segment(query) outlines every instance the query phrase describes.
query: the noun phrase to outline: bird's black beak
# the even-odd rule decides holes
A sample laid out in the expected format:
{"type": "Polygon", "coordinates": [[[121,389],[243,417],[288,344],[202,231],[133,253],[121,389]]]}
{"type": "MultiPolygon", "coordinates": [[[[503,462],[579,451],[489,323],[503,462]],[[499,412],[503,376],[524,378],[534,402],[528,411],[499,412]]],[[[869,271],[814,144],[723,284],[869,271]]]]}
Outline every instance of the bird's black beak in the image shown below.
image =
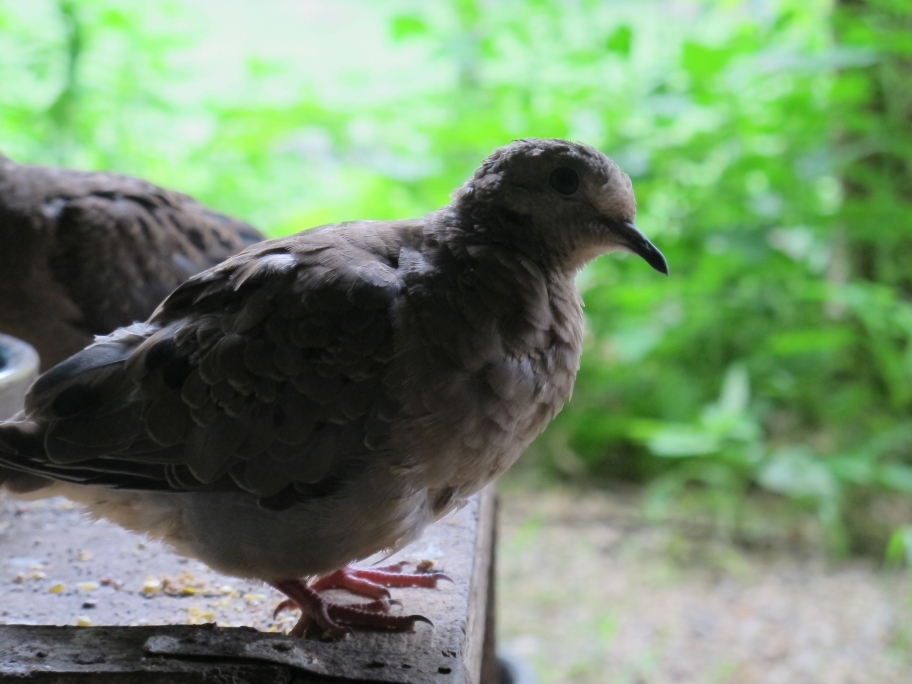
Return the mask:
{"type": "Polygon", "coordinates": [[[616,222],[613,227],[619,246],[641,257],[656,270],[668,276],[668,267],[666,259],[662,253],[636,226],[631,220],[616,222]]]}

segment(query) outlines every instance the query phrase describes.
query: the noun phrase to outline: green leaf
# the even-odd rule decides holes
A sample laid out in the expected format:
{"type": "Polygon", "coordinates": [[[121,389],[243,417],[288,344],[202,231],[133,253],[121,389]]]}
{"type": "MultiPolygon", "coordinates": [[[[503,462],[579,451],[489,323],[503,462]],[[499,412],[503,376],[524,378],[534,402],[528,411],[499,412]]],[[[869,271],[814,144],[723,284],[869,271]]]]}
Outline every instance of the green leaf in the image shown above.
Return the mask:
{"type": "Polygon", "coordinates": [[[611,34],[606,41],[606,48],[610,51],[618,54],[624,57],[628,57],[630,53],[632,44],[633,32],[631,28],[626,25],[622,25],[611,34]]]}
{"type": "Polygon", "coordinates": [[[875,463],[865,453],[856,453],[847,455],[827,458],[826,463],[833,474],[839,481],[861,485],[868,485],[875,481],[876,473],[875,463]]]}
{"type": "Polygon", "coordinates": [[[853,341],[853,333],[847,328],[807,328],[795,330],[788,330],[776,333],[769,338],[770,351],[778,355],[794,355],[839,350],[853,341]]]}
{"type": "Polygon", "coordinates": [[[820,501],[833,500],[839,495],[839,485],[828,467],[805,446],[783,447],[759,469],[758,480],[761,485],[772,491],[795,497],[806,497],[820,501]]]}
{"type": "Polygon", "coordinates": [[[731,49],[716,48],[689,41],[684,43],[682,50],[681,64],[691,74],[698,77],[715,75],[726,67],[734,53],[731,49]]]}
{"type": "Polygon", "coordinates": [[[877,481],[886,488],[901,491],[907,493],[912,494],[912,466],[898,463],[889,463],[881,466],[877,474],[877,481]]]}
{"type": "Polygon", "coordinates": [[[655,433],[648,439],[646,444],[648,449],[657,456],[671,458],[689,457],[707,455],[719,451],[720,445],[718,438],[714,435],[687,425],[668,426],[655,433]]]}
{"type": "Polygon", "coordinates": [[[719,400],[718,406],[722,411],[733,414],[743,413],[747,408],[750,395],[750,385],[748,373],[746,367],[740,363],[730,365],[726,372],[719,400]]]}
{"type": "Polygon", "coordinates": [[[392,37],[397,41],[403,41],[411,38],[428,34],[429,28],[426,22],[421,16],[414,14],[397,15],[392,19],[391,26],[392,37]]]}
{"type": "Polygon", "coordinates": [[[912,566],[912,526],[906,525],[899,527],[892,533],[887,545],[885,553],[885,561],[888,566],[896,568],[904,564],[908,566],[912,566]]]}

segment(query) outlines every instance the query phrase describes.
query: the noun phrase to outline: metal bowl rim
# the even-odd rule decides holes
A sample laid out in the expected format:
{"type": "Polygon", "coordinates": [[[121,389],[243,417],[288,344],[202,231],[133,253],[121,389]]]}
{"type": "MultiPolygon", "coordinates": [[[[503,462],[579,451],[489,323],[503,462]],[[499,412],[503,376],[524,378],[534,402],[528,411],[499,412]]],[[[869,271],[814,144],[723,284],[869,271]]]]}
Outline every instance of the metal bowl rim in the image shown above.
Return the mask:
{"type": "Polygon", "coordinates": [[[31,345],[17,338],[0,333],[0,347],[7,351],[7,364],[0,368],[0,386],[15,384],[38,373],[39,359],[37,352],[31,345]]]}

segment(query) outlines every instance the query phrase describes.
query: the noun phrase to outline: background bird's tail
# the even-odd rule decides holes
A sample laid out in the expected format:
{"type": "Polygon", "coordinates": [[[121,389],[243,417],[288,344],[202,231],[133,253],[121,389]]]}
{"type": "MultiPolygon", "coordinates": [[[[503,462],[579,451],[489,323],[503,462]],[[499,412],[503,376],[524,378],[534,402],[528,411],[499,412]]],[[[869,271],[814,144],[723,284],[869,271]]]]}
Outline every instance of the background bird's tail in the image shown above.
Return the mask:
{"type": "Polygon", "coordinates": [[[52,480],[30,472],[27,465],[29,454],[42,452],[41,440],[34,423],[27,421],[12,421],[0,424],[0,490],[18,495],[31,493],[54,484],[52,480]]]}

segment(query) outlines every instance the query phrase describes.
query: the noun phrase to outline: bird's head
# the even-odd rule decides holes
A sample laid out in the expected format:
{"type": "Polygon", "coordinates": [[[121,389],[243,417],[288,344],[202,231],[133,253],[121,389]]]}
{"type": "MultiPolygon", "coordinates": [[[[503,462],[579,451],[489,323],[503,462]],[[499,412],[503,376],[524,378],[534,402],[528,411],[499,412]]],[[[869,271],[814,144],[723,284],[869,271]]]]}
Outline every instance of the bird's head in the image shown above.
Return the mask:
{"type": "Polygon", "coordinates": [[[547,252],[551,258],[568,267],[578,268],[601,254],[617,250],[624,250],[640,255],[651,267],[665,274],[669,273],[664,255],[634,225],[636,204],[631,181],[611,159],[592,147],[559,139],[523,139],[497,149],[454,195],[454,202],[482,220],[476,224],[480,239],[510,243],[547,252]]]}

